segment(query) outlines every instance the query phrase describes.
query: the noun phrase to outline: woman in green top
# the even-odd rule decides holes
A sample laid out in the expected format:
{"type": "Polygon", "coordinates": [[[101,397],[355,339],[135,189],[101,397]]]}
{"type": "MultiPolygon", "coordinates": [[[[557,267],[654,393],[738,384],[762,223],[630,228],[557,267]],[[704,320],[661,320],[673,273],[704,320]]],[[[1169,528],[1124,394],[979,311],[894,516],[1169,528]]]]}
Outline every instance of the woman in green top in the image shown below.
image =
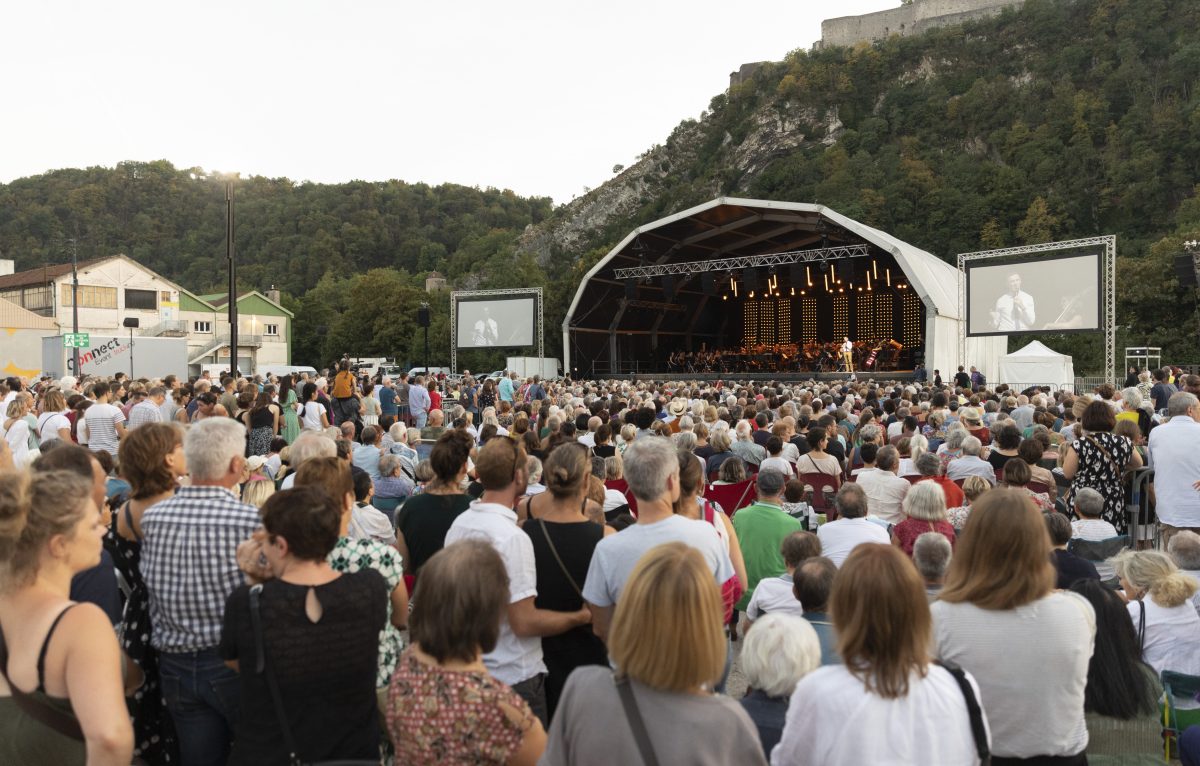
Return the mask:
{"type": "Polygon", "coordinates": [[[120,649],[108,618],[95,604],[72,602],[69,596],[72,576],[99,564],[104,527],[91,493],[91,482],[69,472],[46,472],[33,476],[9,472],[0,477],[0,580],[4,585],[0,595],[0,764],[130,764],[134,737],[123,694],[120,649]],[[63,721],[60,731],[38,720],[16,701],[19,696],[40,709],[54,711],[63,721]]]}
{"type": "Polygon", "coordinates": [[[294,378],[291,374],[279,377],[279,399],[284,416],[283,420],[282,435],[290,446],[295,441],[301,431],[297,410],[298,397],[294,387],[294,378]]]}

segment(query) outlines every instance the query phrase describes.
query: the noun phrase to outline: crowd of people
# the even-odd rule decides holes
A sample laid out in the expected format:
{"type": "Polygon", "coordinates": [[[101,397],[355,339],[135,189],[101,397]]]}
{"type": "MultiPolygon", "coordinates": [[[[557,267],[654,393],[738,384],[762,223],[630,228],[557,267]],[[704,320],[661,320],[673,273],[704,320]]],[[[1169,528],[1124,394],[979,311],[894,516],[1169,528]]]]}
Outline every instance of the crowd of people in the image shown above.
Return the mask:
{"type": "Polygon", "coordinates": [[[1200,708],[1200,377],[1159,369],[1085,393],[987,386],[983,381],[736,383],[585,381],[363,378],[342,362],[322,376],[4,380],[0,449],[0,764],[121,764],[468,763],[1075,764],[1200,758],[1200,708]],[[1152,503],[1133,498],[1130,473],[1154,469],[1152,503]]]}

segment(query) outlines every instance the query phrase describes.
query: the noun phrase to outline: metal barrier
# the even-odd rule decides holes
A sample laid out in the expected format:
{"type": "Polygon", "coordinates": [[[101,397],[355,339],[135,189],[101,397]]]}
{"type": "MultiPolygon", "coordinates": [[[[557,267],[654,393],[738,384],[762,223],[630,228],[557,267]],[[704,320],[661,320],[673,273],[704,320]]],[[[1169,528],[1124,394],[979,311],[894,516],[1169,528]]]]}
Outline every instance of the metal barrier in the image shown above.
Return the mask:
{"type": "Polygon", "coordinates": [[[1150,486],[1154,477],[1154,469],[1142,467],[1126,471],[1126,477],[1129,481],[1130,489],[1130,498],[1126,508],[1130,518],[1129,524],[1131,545],[1136,548],[1137,542],[1142,539],[1142,527],[1149,527],[1150,534],[1146,539],[1154,540],[1156,548],[1158,538],[1157,525],[1153,517],[1153,513],[1150,507],[1150,486]],[[1142,517],[1147,518],[1147,524],[1142,524],[1142,517]]]}

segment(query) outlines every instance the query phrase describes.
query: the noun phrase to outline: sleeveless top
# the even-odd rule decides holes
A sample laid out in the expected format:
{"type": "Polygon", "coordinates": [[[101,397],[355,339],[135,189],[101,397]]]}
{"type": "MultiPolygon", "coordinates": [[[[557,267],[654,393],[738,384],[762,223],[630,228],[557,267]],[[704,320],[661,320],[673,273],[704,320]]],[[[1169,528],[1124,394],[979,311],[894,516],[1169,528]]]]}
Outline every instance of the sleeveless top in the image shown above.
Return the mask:
{"type": "MultiPolygon", "coordinates": [[[[0,697],[0,763],[9,764],[40,763],[61,765],[84,764],[86,760],[86,747],[84,742],[64,735],[33,718],[17,704],[15,696],[0,697]]],[[[73,604],[61,611],[52,624],[42,644],[37,661],[38,686],[34,691],[23,694],[33,702],[55,708],[74,717],[70,700],[49,696],[44,690],[44,663],[49,643],[63,615],[72,608],[73,604]]],[[[15,695],[20,693],[8,678],[8,650],[0,632],[0,672],[15,695]]]]}

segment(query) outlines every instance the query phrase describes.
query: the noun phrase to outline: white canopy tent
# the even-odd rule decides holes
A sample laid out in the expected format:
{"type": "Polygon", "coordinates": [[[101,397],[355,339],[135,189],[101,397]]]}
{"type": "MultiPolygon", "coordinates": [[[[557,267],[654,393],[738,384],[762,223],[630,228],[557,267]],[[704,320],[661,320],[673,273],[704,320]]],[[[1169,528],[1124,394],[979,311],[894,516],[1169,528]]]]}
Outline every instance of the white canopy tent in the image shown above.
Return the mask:
{"type": "Polygon", "coordinates": [[[1038,341],[1033,341],[1024,347],[1001,358],[999,366],[999,376],[993,383],[1004,383],[1017,390],[1022,390],[1029,387],[1046,385],[1064,388],[1073,388],[1074,374],[1072,357],[1054,351],[1038,341]]]}

